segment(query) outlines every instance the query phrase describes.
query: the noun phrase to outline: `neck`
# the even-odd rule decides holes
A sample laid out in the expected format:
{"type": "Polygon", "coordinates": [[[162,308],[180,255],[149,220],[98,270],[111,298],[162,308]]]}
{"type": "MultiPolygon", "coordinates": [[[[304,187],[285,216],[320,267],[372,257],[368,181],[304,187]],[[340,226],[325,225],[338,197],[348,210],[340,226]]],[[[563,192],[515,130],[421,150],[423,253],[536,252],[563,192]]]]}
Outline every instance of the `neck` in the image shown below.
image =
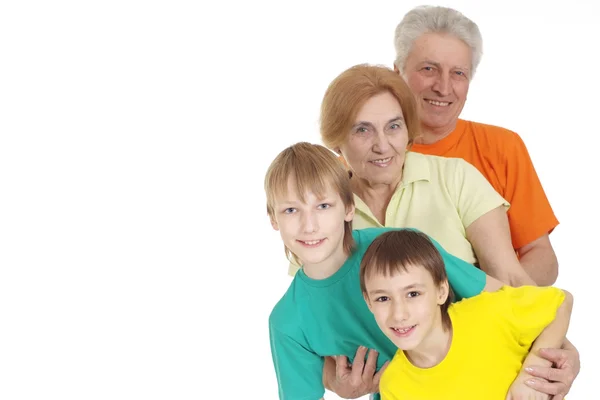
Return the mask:
{"type": "Polygon", "coordinates": [[[394,181],[390,183],[372,184],[367,180],[353,176],[350,182],[352,191],[364,201],[368,205],[374,201],[377,202],[385,201],[385,204],[388,204],[396,189],[402,179],[402,174],[394,181]]]}
{"type": "Polygon", "coordinates": [[[319,263],[311,264],[303,264],[303,271],[309,278],[317,280],[327,279],[336,273],[344,264],[348,258],[348,254],[343,251],[343,243],[340,243],[338,250],[325,260],[319,263]]]}
{"type": "Polygon", "coordinates": [[[419,368],[430,368],[439,364],[447,356],[452,341],[453,329],[444,329],[440,317],[439,324],[433,328],[430,332],[416,348],[405,352],[406,355],[412,364],[419,368]]]}
{"type": "Polygon", "coordinates": [[[457,121],[449,126],[447,126],[436,128],[425,126],[427,125],[422,125],[422,136],[415,138],[415,143],[420,144],[424,144],[426,145],[435,143],[443,139],[448,136],[451,132],[455,130],[457,121]]]}

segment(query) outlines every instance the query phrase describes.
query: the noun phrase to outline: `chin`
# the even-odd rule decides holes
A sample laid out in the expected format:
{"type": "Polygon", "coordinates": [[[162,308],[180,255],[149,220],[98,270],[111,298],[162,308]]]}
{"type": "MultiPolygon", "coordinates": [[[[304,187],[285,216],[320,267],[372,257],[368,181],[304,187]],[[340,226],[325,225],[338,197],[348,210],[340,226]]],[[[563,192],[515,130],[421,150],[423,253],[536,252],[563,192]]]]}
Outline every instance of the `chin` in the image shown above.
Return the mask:
{"type": "Polygon", "coordinates": [[[406,341],[402,342],[397,340],[393,343],[398,347],[399,350],[408,351],[414,350],[418,345],[419,343],[413,341],[407,342],[406,341]]]}

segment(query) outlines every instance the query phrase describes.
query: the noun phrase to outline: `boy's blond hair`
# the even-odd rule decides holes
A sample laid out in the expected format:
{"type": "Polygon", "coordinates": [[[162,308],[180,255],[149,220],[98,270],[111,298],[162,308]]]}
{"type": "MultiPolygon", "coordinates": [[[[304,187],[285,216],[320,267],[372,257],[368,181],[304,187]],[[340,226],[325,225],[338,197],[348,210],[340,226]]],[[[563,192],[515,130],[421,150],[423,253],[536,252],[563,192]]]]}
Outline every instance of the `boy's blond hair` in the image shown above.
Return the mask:
{"type": "MultiPolygon", "coordinates": [[[[332,152],[323,146],[304,142],[300,142],[285,149],[274,159],[267,171],[264,184],[267,200],[267,213],[273,221],[275,217],[274,205],[276,196],[286,196],[290,178],[294,178],[297,193],[301,196],[301,201],[305,201],[304,197],[306,193],[311,192],[318,197],[323,197],[327,187],[331,187],[338,193],[344,205],[347,210],[354,205],[353,193],[350,187],[350,179],[348,171],[332,152]]],[[[354,246],[354,240],[352,234],[352,221],[345,221],[344,228],[343,249],[346,254],[350,254],[354,246]]],[[[285,251],[289,260],[299,265],[300,263],[295,255],[286,247],[285,251]]]]}
{"type": "MultiPolygon", "coordinates": [[[[378,236],[369,246],[362,259],[360,269],[360,286],[364,296],[368,298],[365,282],[368,278],[374,275],[392,276],[402,271],[406,271],[409,266],[414,266],[426,269],[430,273],[436,287],[448,281],[445,265],[441,255],[427,235],[421,232],[410,229],[388,231],[378,236]]],[[[443,327],[449,329],[451,325],[448,309],[454,298],[452,288],[448,284],[448,296],[441,308],[443,327]]]]}

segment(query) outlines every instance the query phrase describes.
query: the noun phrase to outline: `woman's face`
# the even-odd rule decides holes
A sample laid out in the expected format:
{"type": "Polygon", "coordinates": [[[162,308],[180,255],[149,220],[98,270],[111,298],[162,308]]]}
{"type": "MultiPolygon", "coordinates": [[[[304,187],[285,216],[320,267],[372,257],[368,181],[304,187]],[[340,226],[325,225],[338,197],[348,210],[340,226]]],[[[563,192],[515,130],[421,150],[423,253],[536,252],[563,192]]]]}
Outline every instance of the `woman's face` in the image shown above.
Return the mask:
{"type": "Polygon", "coordinates": [[[408,133],[402,110],[398,101],[390,92],[384,92],[369,99],[360,110],[346,141],[338,149],[352,170],[355,176],[368,181],[370,185],[396,185],[401,179],[406,150],[408,143],[408,133]]]}

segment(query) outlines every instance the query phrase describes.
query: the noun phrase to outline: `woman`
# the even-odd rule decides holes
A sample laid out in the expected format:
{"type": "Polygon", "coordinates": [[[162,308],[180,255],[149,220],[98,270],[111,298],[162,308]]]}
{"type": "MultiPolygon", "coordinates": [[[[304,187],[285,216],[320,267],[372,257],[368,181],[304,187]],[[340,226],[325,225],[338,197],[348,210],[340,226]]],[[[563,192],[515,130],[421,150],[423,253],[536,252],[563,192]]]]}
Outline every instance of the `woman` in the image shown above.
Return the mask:
{"type": "Polygon", "coordinates": [[[352,189],[355,195],[356,213],[353,223],[355,229],[370,227],[414,227],[434,238],[452,254],[478,266],[488,274],[512,286],[535,284],[521,267],[512,247],[506,210],[510,206],[493,188],[478,170],[462,159],[431,156],[410,152],[410,145],[421,132],[416,103],[409,88],[399,75],[385,67],[358,65],[345,71],[332,82],[326,92],[321,106],[321,134],[323,143],[342,157],[350,169],[352,189]]]}

